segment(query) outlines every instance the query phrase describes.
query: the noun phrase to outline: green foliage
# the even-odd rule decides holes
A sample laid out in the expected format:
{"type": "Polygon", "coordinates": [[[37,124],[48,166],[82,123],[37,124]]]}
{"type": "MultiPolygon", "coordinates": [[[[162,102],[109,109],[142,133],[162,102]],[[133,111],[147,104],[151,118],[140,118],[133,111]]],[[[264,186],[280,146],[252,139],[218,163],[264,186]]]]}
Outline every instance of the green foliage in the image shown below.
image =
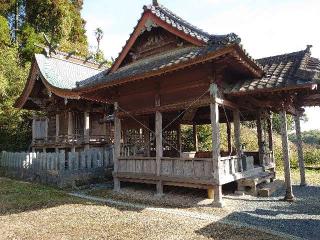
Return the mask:
{"type": "Polygon", "coordinates": [[[0,15],[0,46],[8,46],[10,43],[10,31],[9,26],[7,21],[4,17],[0,15]]]}
{"type": "MultiPolygon", "coordinates": [[[[320,131],[318,130],[312,130],[308,131],[302,132],[302,139],[303,143],[311,145],[320,145],[320,131]]],[[[290,134],[289,139],[294,142],[296,141],[296,134],[294,133],[292,134],[290,134]]]]}
{"type": "Polygon", "coordinates": [[[34,54],[42,50],[34,45],[37,44],[44,44],[43,33],[48,35],[54,45],[59,44],[59,50],[66,51],[78,50],[81,55],[87,55],[87,40],[84,27],[85,22],[81,17],[80,11],[83,4],[82,0],[9,0],[0,0],[0,150],[14,151],[27,150],[30,144],[31,138],[31,113],[13,107],[15,101],[22,91],[27,78],[30,67],[30,62],[34,54]],[[17,41],[17,44],[12,44],[11,39],[17,41]]]}

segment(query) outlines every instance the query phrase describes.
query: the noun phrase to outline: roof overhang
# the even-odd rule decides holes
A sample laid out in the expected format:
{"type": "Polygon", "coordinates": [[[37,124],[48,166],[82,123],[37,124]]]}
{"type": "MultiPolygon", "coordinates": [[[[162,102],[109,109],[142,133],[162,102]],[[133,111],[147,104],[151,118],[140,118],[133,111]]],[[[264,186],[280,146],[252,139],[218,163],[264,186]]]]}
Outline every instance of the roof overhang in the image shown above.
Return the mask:
{"type": "Polygon", "coordinates": [[[230,44],[230,45],[212,52],[206,55],[194,58],[185,62],[157,70],[152,71],[145,73],[113,80],[86,87],[86,86],[76,89],[79,93],[80,97],[86,98],[91,93],[104,88],[108,88],[117,86],[136,81],[159,76],[165,74],[166,74],[189,67],[194,65],[201,64],[212,61],[218,58],[229,54],[236,58],[239,63],[244,65],[252,74],[253,77],[258,78],[262,77],[263,71],[252,58],[249,57],[238,44],[230,44]]]}

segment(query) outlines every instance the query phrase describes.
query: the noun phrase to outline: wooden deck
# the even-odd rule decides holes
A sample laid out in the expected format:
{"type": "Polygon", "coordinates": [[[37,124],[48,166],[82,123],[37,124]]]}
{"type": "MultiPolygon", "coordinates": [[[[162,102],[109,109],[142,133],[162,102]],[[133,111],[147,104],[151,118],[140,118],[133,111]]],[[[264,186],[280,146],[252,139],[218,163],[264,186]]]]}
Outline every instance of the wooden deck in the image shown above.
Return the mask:
{"type": "Polygon", "coordinates": [[[241,179],[253,176],[264,171],[263,167],[253,165],[253,157],[248,157],[244,160],[235,156],[226,157],[220,158],[221,164],[219,179],[215,177],[213,166],[213,159],[207,158],[174,158],[162,157],[160,163],[160,173],[157,175],[157,164],[156,157],[132,157],[122,157],[118,158],[118,166],[114,173],[114,177],[118,178],[120,181],[137,182],[155,184],[160,181],[161,181],[163,185],[169,185],[191,187],[208,189],[215,185],[220,184],[220,185],[232,182],[241,179]],[[245,164],[247,168],[243,168],[245,164]]]}

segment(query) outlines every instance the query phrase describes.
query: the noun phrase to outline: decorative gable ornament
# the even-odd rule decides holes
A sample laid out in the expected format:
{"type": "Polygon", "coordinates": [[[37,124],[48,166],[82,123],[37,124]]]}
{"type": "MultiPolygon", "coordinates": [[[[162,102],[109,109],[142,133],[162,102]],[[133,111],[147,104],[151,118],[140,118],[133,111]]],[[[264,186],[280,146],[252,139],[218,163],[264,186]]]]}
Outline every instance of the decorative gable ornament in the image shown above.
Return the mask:
{"type": "Polygon", "coordinates": [[[153,28],[157,28],[159,26],[150,19],[147,19],[146,23],[145,24],[145,28],[142,29],[141,34],[142,34],[146,31],[150,32],[153,28]]]}

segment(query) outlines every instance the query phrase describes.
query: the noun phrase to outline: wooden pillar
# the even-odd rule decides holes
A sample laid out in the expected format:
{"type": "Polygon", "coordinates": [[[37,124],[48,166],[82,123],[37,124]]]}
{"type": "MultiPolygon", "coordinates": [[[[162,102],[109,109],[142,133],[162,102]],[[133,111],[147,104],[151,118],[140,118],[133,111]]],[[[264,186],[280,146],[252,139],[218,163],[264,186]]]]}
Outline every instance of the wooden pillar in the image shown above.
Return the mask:
{"type": "MultiPolygon", "coordinates": [[[[159,176],[160,176],[161,172],[161,159],[163,156],[163,147],[162,140],[163,142],[162,135],[162,113],[158,111],[156,111],[155,118],[155,125],[156,143],[156,175],[159,176]]],[[[162,181],[159,181],[157,184],[157,195],[159,196],[163,195],[163,186],[162,181]]]]}
{"type": "Polygon", "coordinates": [[[300,120],[300,116],[298,115],[296,116],[294,116],[296,133],[296,143],[298,155],[299,164],[300,174],[300,184],[301,186],[305,186],[306,185],[305,170],[304,158],[303,153],[302,140],[301,131],[300,120]]]}
{"type": "MultiPolygon", "coordinates": [[[[235,144],[236,152],[238,157],[241,157],[241,138],[240,140],[241,133],[240,116],[240,112],[237,108],[237,110],[234,110],[233,113],[234,130],[235,144]]],[[[241,172],[243,171],[242,160],[240,160],[239,163],[239,169],[241,172]]]]}
{"type": "Polygon", "coordinates": [[[73,119],[72,112],[68,112],[68,138],[70,141],[73,137],[73,119]]]}
{"type": "Polygon", "coordinates": [[[117,114],[119,110],[118,109],[118,104],[117,101],[114,105],[115,112],[114,115],[114,152],[113,156],[114,168],[114,191],[120,191],[120,182],[117,176],[118,170],[119,159],[120,155],[121,147],[121,121],[118,117],[117,114]]]}
{"type": "Polygon", "coordinates": [[[287,126],[287,122],[286,111],[284,110],[282,110],[280,114],[281,131],[282,141],[282,147],[284,166],[285,174],[286,194],[284,200],[291,201],[294,199],[292,188],[291,176],[290,167],[289,150],[288,139],[287,126]]]}
{"type": "Polygon", "coordinates": [[[216,84],[212,83],[210,89],[211,89],[210,93],[211,97],[210,108],[210,114],[212,130],[212,151],[213,171],[214,179],[216,180],[217,184],[214,188],[214,205],[218,207],[222,207],[222,188],[220,172],[220,136],[219,115],[219,108],[218,104],[216,100],[218,91],[218,88],[216,84]]]}
{"type": "Polygon", "coordinates": [[[257,115],[257,122],[256,120],[257,128],[257,136],[258,140],[259,154],[259,162],[261,166],[264,166],[264,161],[263,144],[263,135],[261,119],[261,112],[259,111],[257,115]]]}
{"type": "Polygon", "coordinates": [[[86,150],[89,149],[90,137],[90,113],[86,111],[84,113],[84,138],[85,148],[86,150]]]}
{"type": "Polygon", "coordinates": [[[273,126],[272,115],[270,114],[267,120],[268,130],[268,142],[269,150],[273,152],[274,151],[273,136],[273,126]]]}
{"type": "Polygon", "coordinates": [[[197,152],[199,151],[198,135],[197,126],[196,124],[193,124],[193,140],[196,153],[197,152]]]}
{"type": "Polygon", "coordinates": [[[36,137],[36,120],[34,115],[32,122],[32,141],[34,144],[36,137]]]}
{"type": "Polygon", "coordinates": [[[44,129],[45,127],[44,131],[45,135],[44,138],[45,136],[45,142],[49,141],[48,140],[48,119],[46,116],[45,120],[44,129]]]}
{"type": "Polygon", "coordinates": [[[177,136],[178,144],[177,144],[179,152],[179,157],[182,157],[182,147],[181,132],[181,124],[179,123],[177,127],[177,136]]]}
{"type": "Polygon", "coordinates": [[[58,114],[57,113],[55,118],[56,126],[56,142],[60,141],[59,140],[59,136],[60,132],[59,134],[60,130],[60,115],[58,114]]]}
{"type": "Polygon", "coordinates": [[[233,148],[232,143],[231,129],[231,125],[230,122],[228,122],[226,123],[227,129],[227,136],[228,148],[228,152],[231,156],[232,150],[232,146],[233,148]]]}

